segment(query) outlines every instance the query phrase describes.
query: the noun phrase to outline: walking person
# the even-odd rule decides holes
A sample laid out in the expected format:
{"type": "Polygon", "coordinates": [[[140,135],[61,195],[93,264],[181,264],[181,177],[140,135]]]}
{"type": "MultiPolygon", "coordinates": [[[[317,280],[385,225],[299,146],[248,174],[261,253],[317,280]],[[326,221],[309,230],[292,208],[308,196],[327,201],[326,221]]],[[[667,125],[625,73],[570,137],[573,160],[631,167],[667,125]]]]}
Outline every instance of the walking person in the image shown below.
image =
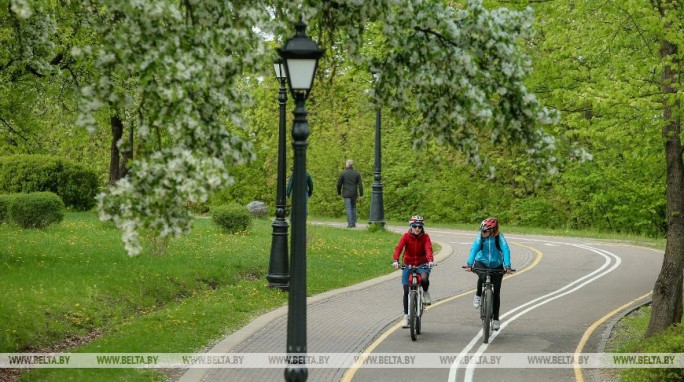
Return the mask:
{"type": "MultiPolygon", "coordinates": [[[[308,200],[313,194],[313,181],[311,176],[309,172],[307,171],[306,175],[307,185],[307,195],[306,214],[308,217],[308,200]]],[[[291,175],[288,179],[286,190],[286,198],[290,198],[293,186],[293,176],[291,175]]]]}
{"type": "MultiPolygon", "coordinates": [[[[430,283],[429,278],[431,268],[434,266],[434,258],[431,240],[429,236],[424,230],[424,218],[421,216],[412,216],[409,221],[409,231],[403,234],[394,251],[392,266],[396,269],[400,268],[399,259],[403,251],[403,263],[406,265],[420,266],[427,265],[428,269],[421,268],[419,271],[421,278],[421,285],[423,289],[423,304],[428,305],[432,303],[431,297],[428,291],[430,283]]],[[[405,268],[402,275],[403,295],[403,310],[404,314],[402,322],[402,328],[408,328],[408,313],[409,277],[410,269],[405,268]]]]}
{"type": "MultiPolygon", "coordinates": [[[[466,271],[473,271],[473,269],[492,269],[505,270],[507,274],[511,274],[510,248],[503,234],[499,232],[499,228],[498,219],[493,216],[482,221],[480,228],[480,232],[476,237],[471,247],[470,254],[466,266],[466,271]]],[[[503,278],[503,274],[492,274],[491,279],[494,288],[493,299],[493,330],[499,330],[500,326],[499,309],[500,311],[500,292],[503,278]]],[[[476,294],[473,300],[473,307],[479,308],[481,300],[483,285],[485,281],[485,274],[477,271],[478,279],[476,286],[476,294]]]]}
{"type": "Polygon", "coordinates": [[[337,192],[344,200],[344,205],[346,210],[347,224],[348,222],[347,228],[352,228],[356,227],[357,217],[357,199],[363,199],[363,186],[361,176],[359,172],[353,169],[354,162],[350,159],[348,159],[345,164],[345,169],[339,176],[337,184],[337,192]]]}

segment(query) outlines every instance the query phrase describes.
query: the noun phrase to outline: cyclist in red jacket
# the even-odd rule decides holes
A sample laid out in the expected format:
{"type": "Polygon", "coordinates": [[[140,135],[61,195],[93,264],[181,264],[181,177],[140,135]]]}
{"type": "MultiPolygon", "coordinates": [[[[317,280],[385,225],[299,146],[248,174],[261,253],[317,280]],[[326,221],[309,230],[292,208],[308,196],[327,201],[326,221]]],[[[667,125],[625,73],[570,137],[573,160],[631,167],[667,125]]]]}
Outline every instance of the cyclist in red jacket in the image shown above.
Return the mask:
{"type": "MultiPolygon", "coordinates": [[[[394,251],[393,260],[393,268],[399,269],[399,258],[403,250],[403,263],[407,265],[419,265],[427,264],[429,268],[434,267],[434,260],[431,240],[428,234],[424,232],[424,219],[420,216],[412,216],[409,221],[410,229],[401,238],[394,251]]],[[[410,270],[407,268],[403,270],[402,279],[402,283],[404,292],[403,297],[403,302],[404,314],[402,324],[404,328],[408,328],[408,296],[409,292],[408,277],[410,270]]],[[[424,291],[423,296],[423,304],[430,305],[432,301],[428,290],[430,269],[419,269],[421,277],[421,284],[424,291]]]]}

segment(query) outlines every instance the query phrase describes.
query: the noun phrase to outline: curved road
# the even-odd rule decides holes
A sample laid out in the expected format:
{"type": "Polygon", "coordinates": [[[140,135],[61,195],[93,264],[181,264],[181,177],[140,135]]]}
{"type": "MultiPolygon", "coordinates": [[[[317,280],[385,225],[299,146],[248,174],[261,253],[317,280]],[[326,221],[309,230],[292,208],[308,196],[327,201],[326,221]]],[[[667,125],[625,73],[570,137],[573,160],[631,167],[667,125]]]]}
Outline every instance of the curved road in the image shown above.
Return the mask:
{"type": "MultiPolygon", "coordinates": [[[[346,288],[311,297],[307,301],[308,352],[328,354],[360,354],[365,357],[381,354],[419,355],[425,353],[444,355],[493,356],[504,353],[551,353],[555,354],[600,353],[611,323],[623,312],[648,300],[662,263],[662,252],[646,248],[590,239],[545,237],[507,234],[515,274],[506,277],[502,286],[501,330],[493,334],[488,345],[482,345],[480,313],[472,306],[476,277],[462,269],[476,232],[430,228],[426,229],[434,241],[442,244],[437,267],[432,272],[430,289],[434,302],[423,317],[423,330],[417,341],[411,341],[408,330],[400,328],[401,290],[398,272],[346,288]]],[[[453,364],[448,360],[436,367],[419,363],[409,366],[333,368],[310,368],[308,380],[313,381],[462,381],[591,381],[604,379],[594,370],[569,367],[557,368],[492,368],[453,364]]],[[[269,353],[285,351],[287,306],[266,314],[214,345],[207,353],[269,353]]],[[[238,368],[189,369],[179,380],[183,382],[242,381],[283,381],[283,368],[238,368]]],[[[388,227],[403,233],[407,227],[388,227]]],[[[341,226],[335,223],[312,223],[341,226]]]]}
{"type": "MultiPolygon", "coordinates": [[[[458,269],[464,264],[475,233],[436,229],[427,229],[434,241],[447,243],[454,248],[454,254],[436,267],[431,278],[431,290],[436,290],[447,284],[466,284],[462,292],[434,303],[426,312],[423,318],[422,333],[416,342],[411,341],[407,330],[395,323],[377,337],[366,349],[366,354],[381,353],[446,353],[476,356],[497,353],[601,353],[610,322],[622,312],[648,300],[662,263],[662,252],[646,248],[588,239],[506,235],[512,250],[512,265],[519,271],[505,278],[502,289],[501,317],[502,325],[501,330],[493,333],[488,345],[482,344],[480,315],[472,305],[476,276],[458,269]]],[[[438,368],[384,368],[362,367],[349,369],[343,376],[343,381],[391,381],[414,380],[445,381],[525,381],[536,380],[571,381],[595,380],[599,378],[593,370],[576,368],[491,368],[452,364],[438,368]]]]}

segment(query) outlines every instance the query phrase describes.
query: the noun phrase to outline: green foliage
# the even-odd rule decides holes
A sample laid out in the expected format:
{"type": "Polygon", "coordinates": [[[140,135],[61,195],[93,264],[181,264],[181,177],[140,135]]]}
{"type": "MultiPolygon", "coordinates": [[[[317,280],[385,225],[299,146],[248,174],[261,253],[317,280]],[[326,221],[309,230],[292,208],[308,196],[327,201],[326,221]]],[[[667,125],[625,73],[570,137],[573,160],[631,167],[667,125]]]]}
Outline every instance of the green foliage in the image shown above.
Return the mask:
{"type": "Polygon", "coordinates": [[[373,224],[368,224],[368,226],[367,231],[370,233],[374,233],[386,231],[385,227],[383,225],[376,223],[371,223],[373,224]]]}
{"type": "MultiPolygon", "coordinates": [[[[681,368],[664,368],[660,369],[654,368],[650,368],[646,369],[628,369],[621,373],[620,382],[679,382],[684,380],[684,370],[681,368]]],[[[681,332],[677,338],[680,343],[677,347],[681,352],[682,349],[681,343],[684,343],[681,332]]],[[[664,350],[663,353],[676,353],[676,351],[664,350]]]]}
{"type": "Polygon", "coordinates": [[[248,209],[244,206],[237,204],[229,204],[215,207],[211,209],[211,217],[214,222],[215,223],[226,231],[232,233],[246,231],[252,224],[252,218],[248,209]]]}
{"type": "Polygon", "coordinates": [[[13,193],[24,193],[44,191],[52,192],[60,196],[66,206],[78,210],[87,210],[95,206],[95,196],[98,190],[98,180],[95,172],[77,163],[65,159],[40,155],[15,155],[11,156],[0,157],[0,192],[13,193]]]}
{"type": "Polygon", "coordinates": [[[12,195],[4,194],[0,194],[0,224],[8,220],[8,213],[10,202],[11,204],[12,195]]]}
{"type": "Polygon", "coordinates": [[[532,198],[520,199],[515,200],[516,205],[512,206],[512,210],[517,212],[513,216],[509,216],[508,223],[516,225],[552,228],[561,228],[565,227],[567,220],[567,215],[548,199],[537,197],[532,198]]]}
{"type": "Polygon", "coordinates": [[[38,192],[34,193],[22,193],[13,195],[9,204],[8,212],[9,220],[23,228],[43,228],[54,223],[58,223],[63,220],[65,212],[65,207],[63,202],[58,195],[50,192],[38,192]]]}
{"type": "Polygon", "coordinates": [[[190,202],[186,203],[186,208],[187,208],[192,212],[195,214],[205,214],[209,212],[210,208],[207,203],[195,203],[190,202]]]}

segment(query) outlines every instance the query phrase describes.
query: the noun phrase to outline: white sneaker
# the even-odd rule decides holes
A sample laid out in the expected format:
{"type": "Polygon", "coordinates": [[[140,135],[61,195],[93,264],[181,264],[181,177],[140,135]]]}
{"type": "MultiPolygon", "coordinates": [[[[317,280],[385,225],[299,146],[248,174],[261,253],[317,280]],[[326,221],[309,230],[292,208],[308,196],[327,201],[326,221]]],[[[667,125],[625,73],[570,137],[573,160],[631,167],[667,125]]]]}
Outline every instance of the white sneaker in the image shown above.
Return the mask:
{"type": "Polygon", "coordinates": [[[480,306],[481,297],[476,295],[473,300],[473,305],[475,308],[479,308],[480,306]]]}
{"type": "Polygon", "coordinates": [[[422,300],[423,304],[427,305],[431,305],[432,302],[431,297],[428,291],[424,291],[422,297],[423,295],[422,300]]]}
{"type": "Polygon", "coordinates": [[[403,328],[407,328],[409,327],[408,316],[409,315],[404,315],[403,318],[402,322],[402,326],[403,328]]]}
{"type": "Polygon", "coordinates": [[[498,331],[500,328],[500,320],[493,320],[492,325],[493,330],[498,331]]]}

